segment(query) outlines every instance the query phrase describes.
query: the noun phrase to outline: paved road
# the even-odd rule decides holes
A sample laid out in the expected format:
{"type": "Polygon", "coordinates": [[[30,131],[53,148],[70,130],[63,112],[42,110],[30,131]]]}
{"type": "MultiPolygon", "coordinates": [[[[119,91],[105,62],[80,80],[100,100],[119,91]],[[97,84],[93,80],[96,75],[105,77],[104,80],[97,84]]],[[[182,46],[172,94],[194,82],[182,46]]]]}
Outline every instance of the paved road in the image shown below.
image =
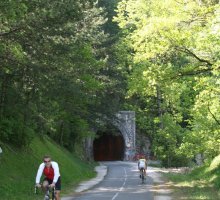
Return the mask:
{"type": "Polygon", "coordinates": [[[137,168],[137,163],[129,162],[118,162],[103,162],[102,164],[106,165],[108,169],[108,172],[104,179],[97,185],[89,190],[78,195],[74,197],[68,198],[68,200],[104,200],[102,199],[109,200],[137,200],[135,199],[142,200],[171,200],[167,195],[163,195],[155,196],[155,192],[153,188],[153,183],[159,180],[156,172],[150,168],[148,168],[148,172],[146,182],[142,185],[137,168]]]}

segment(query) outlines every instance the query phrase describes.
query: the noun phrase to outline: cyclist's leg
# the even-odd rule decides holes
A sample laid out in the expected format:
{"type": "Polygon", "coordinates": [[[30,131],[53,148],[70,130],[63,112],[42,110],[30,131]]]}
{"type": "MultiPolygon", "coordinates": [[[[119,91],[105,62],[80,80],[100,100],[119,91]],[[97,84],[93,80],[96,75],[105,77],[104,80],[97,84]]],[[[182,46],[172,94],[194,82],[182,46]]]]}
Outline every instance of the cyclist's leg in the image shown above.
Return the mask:
{"type": "Polygon", "coordinates": [[[50,180],[45,177],[42,184],[42,190],[43,190],[45,194],[45,198],[47,196],[48,199],[50,195],[49,186],[52,182],[52,180],[50,180]]]}
{"type": "Polygon", "coordinates": [[[146,168],[144,168],[144,176],[146,176],[146,168]]]}
{"type": "Polygon", "coordinates": [[[139,167],[139,177],[141,178],[142,169],[143,168],[139,167]]]}
{"type": "Polygon", "coordinates": [[[145,178],[144,173],[144,168],[142,166],[141,171],[140,179],[141,178],[142,179],[142,183],[144,183],[145,178]]]}
{"type": "Polygon", "coordinates": [[[144,168],[142,166],[140,169],[140,177],[141,179],[143,174],[144,176],[144,168]]]}
{"type": "Polygon", "coordinates": [[[59,177],[55,185],[55,194],[56,200],[61,200],[60,196],[61,186],[61,177],[59,177]]]}
{"type": "Polygon", "coordinates": [[[60,195],[60,191],[59,190],[55,190],[55,199],[57,200],[61,200],[60,195]]]}
{"type": "Polygon", "coordinates": [[[42,189],[46,195],[47,190],[49,186],[49,181],[45,178],[42,183],[42,189]]]}

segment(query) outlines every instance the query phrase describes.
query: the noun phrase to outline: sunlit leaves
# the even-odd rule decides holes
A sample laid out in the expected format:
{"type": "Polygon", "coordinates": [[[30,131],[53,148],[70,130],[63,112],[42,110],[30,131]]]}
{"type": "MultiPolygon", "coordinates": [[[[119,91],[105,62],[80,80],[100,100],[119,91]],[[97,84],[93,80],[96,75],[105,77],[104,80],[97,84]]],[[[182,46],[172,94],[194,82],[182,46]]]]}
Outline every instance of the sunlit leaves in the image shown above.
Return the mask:
{"type": "MultiPolygon", "coordinates": [[[[133,55],[132,72],[130,76],[128,97],[139,96],[146,99],[146,108],[148,108],[147,102],[154,102],[157,106],[158,116],[151,120],[158,125],[157,137],[165,137],[168,129],[172,141],[176,136],[169,128],[172,121],[177,131],[179,124],[182,128],[178,143],[181,147],[178,151],[174,151],[177,157],[183,155],[185,151],[190,151],[188,157],[192,157],[197,153],[207,152],[206,156],[215,155],[219,152],[219,148],[215,148],[219,145],[219,87],[219,57],[220,53],[219,40],[219,2],[215,1],[204,1],[182,0],[178,1],[170,0],[162,1],[156,0],[152,1],[136,0],[120,1],[115,20],[121,28],[123,33],[126,37],[128,45],[133,48],[133,55]],[[162,120],[167,115],[172,116],[167,120],[162,120]],[[159,123],[155,122],[159,119],[159,123]]],[[[164,153],[165,144],[160,140],[155,147],[163,158],[169,158],[168,153],[164,153]]]]}

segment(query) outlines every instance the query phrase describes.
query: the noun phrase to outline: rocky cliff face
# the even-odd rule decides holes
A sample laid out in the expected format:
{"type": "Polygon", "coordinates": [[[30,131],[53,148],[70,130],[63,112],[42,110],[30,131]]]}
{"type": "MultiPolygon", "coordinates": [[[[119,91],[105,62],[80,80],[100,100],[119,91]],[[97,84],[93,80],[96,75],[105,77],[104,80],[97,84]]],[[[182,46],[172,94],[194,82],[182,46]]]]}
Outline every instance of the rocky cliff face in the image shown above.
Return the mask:
{"type": "Polygon", "coordinates": [[[143,154],[148,158],[150,158],[151,154],[152,156],[151,147],[151,143],[149,139],[146,135],[142,134],[140,134],[140,133],[136,135],[136,153],[139,154],[143,154]]]}

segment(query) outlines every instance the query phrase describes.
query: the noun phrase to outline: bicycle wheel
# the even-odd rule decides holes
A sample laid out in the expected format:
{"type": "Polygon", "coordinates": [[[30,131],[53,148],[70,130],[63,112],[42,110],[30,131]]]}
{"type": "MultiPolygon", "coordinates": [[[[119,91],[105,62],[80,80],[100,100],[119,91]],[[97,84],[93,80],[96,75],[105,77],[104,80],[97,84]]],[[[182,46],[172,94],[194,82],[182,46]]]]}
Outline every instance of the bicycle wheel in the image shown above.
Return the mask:
{"type": "Polygon", "coordinates": [[[45,193],[44,200],[50,200],[50,195],[49,188],[47,188],[46,195],[45,193]]]}
{"type": "Polygon", "coordinates": [[[142,175],[142,183],[144,183],[144,175],[142,175]]]}
{"type": "Polygon", "coordinates": [[[44,200],[50,200],[50,197],[47,195],[45,195],[44,200]]]}
{"type": "Polygon", "coordinates": [[[55,200],[55,189],[53,187],[52,192],[52,200],[55,200]]]}

